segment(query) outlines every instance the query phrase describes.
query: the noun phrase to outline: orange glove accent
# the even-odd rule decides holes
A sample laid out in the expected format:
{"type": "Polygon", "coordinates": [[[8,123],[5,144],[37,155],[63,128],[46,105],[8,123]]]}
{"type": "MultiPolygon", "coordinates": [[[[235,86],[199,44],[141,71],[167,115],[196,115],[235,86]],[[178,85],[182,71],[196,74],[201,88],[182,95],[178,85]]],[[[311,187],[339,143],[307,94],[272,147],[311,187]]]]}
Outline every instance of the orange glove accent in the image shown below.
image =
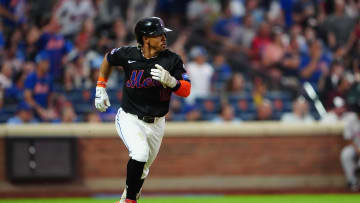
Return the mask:
{"type": "Polygon", "coordinates": [[[102,77],[99,77],[97,82],[97,86],[99,87],[103,87],[106,88],[106,84],[108,80],[102,77]]]}
{"type": "Polygon", "coordinates": [[[183,80],[179,80],[180,84],[180,85],[179,89],[174,92],[177,95],[183,97],[188,97],[190,95],[191,89],[191,83],[188,81],[183,80]]]}

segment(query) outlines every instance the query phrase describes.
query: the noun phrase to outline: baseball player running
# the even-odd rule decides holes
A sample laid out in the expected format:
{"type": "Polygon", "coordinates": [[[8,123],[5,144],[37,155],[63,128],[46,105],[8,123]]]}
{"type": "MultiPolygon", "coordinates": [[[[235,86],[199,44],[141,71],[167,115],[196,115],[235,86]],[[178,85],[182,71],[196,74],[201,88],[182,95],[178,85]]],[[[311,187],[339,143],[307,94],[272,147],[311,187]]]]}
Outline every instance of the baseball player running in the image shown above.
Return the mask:
{"type": "Polygon", "coordinates": [[[172,30],[164,27],[163,21],[157,17],[150,17],[139,20],[135,27],[135,31],[136,39],[138,43],[138,47],[126,47],[116,48],[106,54],[100,68],[100,73],[96,88],[95,106],[101,112],[106,111],[110,104],[108,96],[106,92],[106,83],[112,70],[111,66],[123,66],[125,77],[125,81],[123,85],[123,96],[122,105],[119,109],[115,119],[115,124],[118,134],[128,149],[130,158],[127,164],[127,169],[126,186],[120,201],[117,203],[136,203],[145,178],[147,177],[150,167],[157,155],[163,138],[165,125],[165,120],[164,116],[168,113],[170,99],[173,92],[177,95],[182,97],[186,97],[190,95],[191,84],[184,68],[184,64],[179,56],[167,49],[166,38],[166,33],[172,30]]]}

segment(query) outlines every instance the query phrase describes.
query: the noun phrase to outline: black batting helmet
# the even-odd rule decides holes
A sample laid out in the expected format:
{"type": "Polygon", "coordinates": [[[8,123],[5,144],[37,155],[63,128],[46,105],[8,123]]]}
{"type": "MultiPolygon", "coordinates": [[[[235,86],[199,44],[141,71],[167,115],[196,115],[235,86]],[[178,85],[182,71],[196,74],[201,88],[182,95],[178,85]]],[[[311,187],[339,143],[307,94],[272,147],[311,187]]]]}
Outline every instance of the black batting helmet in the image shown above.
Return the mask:
{"type": "Polygon", "coordinates": [[[158,36],[166,33],[172,31],[172,30],[165,27],[163,22],[161,18],[155,17],[148,17],[138,21],[135,27],[135,33],[137,41],[140,45],[143,45],[143,42],[142,37],[145,36],[158,36]]]}

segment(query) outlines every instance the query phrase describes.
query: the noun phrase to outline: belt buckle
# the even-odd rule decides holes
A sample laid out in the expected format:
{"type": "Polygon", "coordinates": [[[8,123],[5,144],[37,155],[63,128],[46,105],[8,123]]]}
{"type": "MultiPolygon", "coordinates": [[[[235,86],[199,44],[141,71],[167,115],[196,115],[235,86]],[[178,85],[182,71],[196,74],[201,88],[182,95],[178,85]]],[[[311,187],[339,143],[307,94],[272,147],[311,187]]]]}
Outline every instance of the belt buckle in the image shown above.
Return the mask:
{"type": "Polygon", "coordinates": [[[155,117],[149,116],[143,116],[142,119],[144,122],[149,123],[154,123],[155,119],[155,117]]]}

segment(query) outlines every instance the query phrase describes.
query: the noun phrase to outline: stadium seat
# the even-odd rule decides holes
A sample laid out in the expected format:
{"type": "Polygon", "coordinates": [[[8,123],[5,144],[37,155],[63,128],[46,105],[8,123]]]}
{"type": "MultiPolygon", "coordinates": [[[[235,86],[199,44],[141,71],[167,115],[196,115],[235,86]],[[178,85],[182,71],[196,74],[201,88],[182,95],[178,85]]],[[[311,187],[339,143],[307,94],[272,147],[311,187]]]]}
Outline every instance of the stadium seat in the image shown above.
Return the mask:
{"type": "Polygon", "coordinates": [[[241,95],[230,95],[228,99],[230,104],[232,105],[237,115],[244,112],[247,113],[252,113],[256,111],[256,108],[251,95],[249,94],[243,94],[241,95]]]}
{"type": "Polygon", "coordinates": [[[220,109],[220,98],[217,96],[209,96],[207,97],[199,97],[195,99],[195,106],[200,110],[202,114],[208,114],[208,113],[212,114],[217,113],[220,109]]]}
{"type": "Polygon", "coordinates": [[[8,119],[15,115],[16,114],[10,113],[0,112],[0,123],[6,123],[8,119]]]}
{"type": "Polygon", "coordinates": [[[80,103],[73,103],[74,109],[77,114],[82,114],[91,112],[95,111],[95,109],[94,105],[90,104],[80,103]]]}
{"type": "Polygon", "coordinates": [[[17,104],[12,104],[8,105],[5,105],[2,110],[3,113],[8,114],[12,114],[14,115],[16,113],[17,109],[17,104]]]}

